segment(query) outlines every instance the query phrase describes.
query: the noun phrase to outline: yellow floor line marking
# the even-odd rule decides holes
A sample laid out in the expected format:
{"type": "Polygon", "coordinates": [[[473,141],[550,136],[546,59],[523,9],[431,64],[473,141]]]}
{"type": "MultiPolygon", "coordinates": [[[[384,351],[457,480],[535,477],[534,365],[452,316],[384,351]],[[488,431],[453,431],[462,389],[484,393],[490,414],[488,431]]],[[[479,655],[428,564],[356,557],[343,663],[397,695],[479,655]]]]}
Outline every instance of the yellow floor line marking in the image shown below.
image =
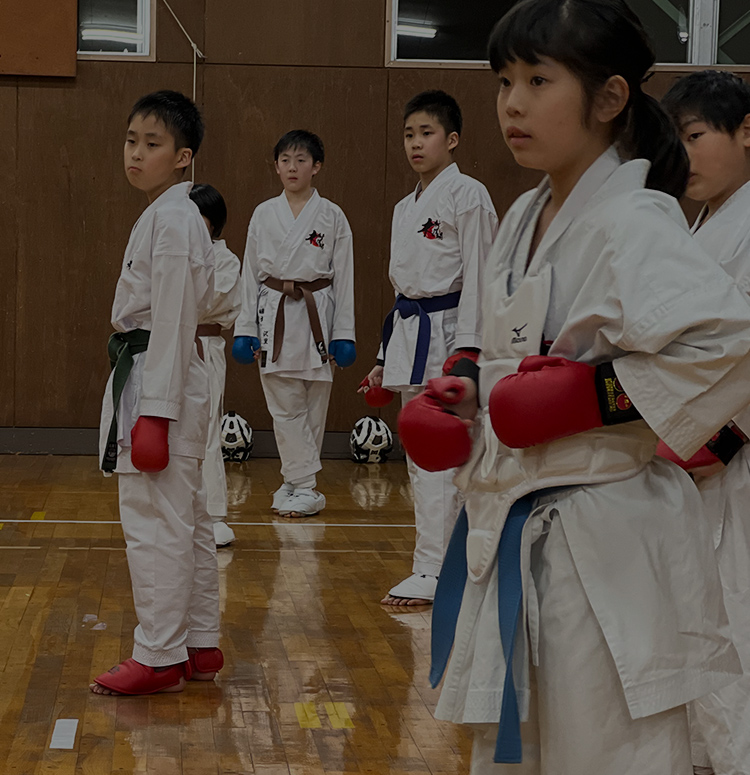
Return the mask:
{"type": "Polygon", "coordinates": [[[317,713],[313,702],[301,703],[295,703],[295,710],[299,724],[301,728],[320,728],[322,725],[319,717],[317,713]]]}
{"type": "Polygon", "coordinates": [[[36,511],[32,513],[31,518],[33,520],[44,520],[46,512],[44,511],[36,511]]]}
{"type": "Polygon", "coordinates": [[[324,706],[329,717],[331,724],[334,729],[353,728],[354,724],[347,711],[345,703],[341,702],[326,702],[324,706]]]}

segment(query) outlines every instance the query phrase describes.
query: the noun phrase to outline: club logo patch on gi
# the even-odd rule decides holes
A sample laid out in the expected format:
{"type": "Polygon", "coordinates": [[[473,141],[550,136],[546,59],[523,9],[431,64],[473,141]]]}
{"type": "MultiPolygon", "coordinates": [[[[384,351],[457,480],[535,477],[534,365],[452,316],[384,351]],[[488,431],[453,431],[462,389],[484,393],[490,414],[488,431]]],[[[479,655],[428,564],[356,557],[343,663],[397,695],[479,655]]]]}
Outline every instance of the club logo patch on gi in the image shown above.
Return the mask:
{"type": "Polygon", "coordinates": [[[314,230],[306,239],[313,247],[317,247],[323,249],[324,247],[323,238],[324,240],[325,235],[314,230]]]}
{"type": "Polygon", "coordinates": [[[130,270],[132,266],[133,261],[131,259],[126,265],[127,269],[130,270]]]}
{"type": "Polygon", "coordinates": [[[522,333],[529,323],[522,326],[512,328],[514,335],[511,339],[511,344],[518,344],[527,342],[527,337],[522,335],[522,333]]]}
{"type": "Polygon", "coordinates": [[[440,230],[441,223],[438,219],[434,220],[429,217],[427,221],[418,232],[423,235],[426,239],[434,240],[436,239],[443,240],[443,235],[441,228],[440,230]]]}

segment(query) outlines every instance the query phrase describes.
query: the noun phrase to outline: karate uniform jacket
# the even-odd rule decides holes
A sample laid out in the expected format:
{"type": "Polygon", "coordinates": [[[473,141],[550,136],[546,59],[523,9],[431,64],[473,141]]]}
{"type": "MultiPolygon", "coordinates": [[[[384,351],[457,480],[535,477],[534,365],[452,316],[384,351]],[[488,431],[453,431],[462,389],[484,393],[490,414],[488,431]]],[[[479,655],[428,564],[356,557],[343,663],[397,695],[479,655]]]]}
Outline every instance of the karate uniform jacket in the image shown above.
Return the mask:
{"type": "Polygon", "coordinates": [[[313,292],[326,343],[334,339],[355,340],[352,233],[342,209],[314,191],[295,220],[285,193],[260,204],[254,212],[249,225],[242,272],[242,309],[235,325],[235,336],[255,336],[261,341],[261,351],[258,357],[262,371],[300,379],[332,381],[331,365],[323,363],[314,342],[304,299],[296,301],[287,298],[285,304],[285,338],[278,360],[273,364],[274,325],[282,294],[264,285],[265,279],[308,282],[320,279],[332,279],[332,286],[313,292]]]}
{"type": "MultiPolygon", "coordinates": [[[[209,405],[208,375],[195,343],[197,325],[207,308],[213,293],[214,256],[210,237],[197,207],[189,197],[192,183],[181,183],[171,187],[147,207],[133,227],[125,253],[112,309],[112,324],[116,331],[125,332],[140,328],[152,332],[147,351],[136,355],[134,365],[122,394],[118,415],[118,443],[120,447],[116,472],[132,473],[137,471],[130,461],[131,431],[140,415],[169,418],[169,454],[204,459],[209,405]]],[[[100,429],[100,460],[105,446],[113,412],[111,376],[104,397],[100,429]]]]}
{"type": "MultiPolygon", "coordinates": [[[[430,313],[431,327],[430,348],[423,382],[440,375],[443,363],[458,348],[481,348],[481,276],[498,228],[498,220],[488,191],[480,182],[460,172],[457,164],[453,163],[439,174],[418,197],[420,186],[397,204],[393,213],[389,276],[395,292],[411,299],[424,299],[462,291],[458,308],[430,313]]],[[[397,312],[394,321],[394,330],[386,352],[383,385],[392,389],[409,387],[416,346],[419,319],[415,316],[404,320],[397,312]]]]}

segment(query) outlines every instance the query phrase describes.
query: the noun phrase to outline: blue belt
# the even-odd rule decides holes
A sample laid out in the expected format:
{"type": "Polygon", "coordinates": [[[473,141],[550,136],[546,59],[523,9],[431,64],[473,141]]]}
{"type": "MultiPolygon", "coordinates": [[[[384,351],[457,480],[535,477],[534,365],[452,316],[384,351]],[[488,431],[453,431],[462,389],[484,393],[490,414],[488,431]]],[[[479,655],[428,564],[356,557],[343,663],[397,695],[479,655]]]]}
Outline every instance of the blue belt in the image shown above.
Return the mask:
{"type": "MultiPolygon", "coordinates": [[[[513,656],[517,629],[522,608],[522,580],[520,558],[522,531],[539,493],[532,493],[516,501],[508,514],[501,536],[498,549],[498,607],[500,635],[506,666],[499,725],[494,758],[495,763],[521,763],[522,750],[518,704],[513,675],[513,656]]],[[[439,577],[433,605],[432,622],[432,662],[430,674],[431,686],[435,688],[443,676],[454,642],[457,622],[467,578],[466,544],[468,533],[468,520],[465,508],[460,513],[450,541],[439,577]]]]}
{"type": "Polygon", "coordinates": [[[410,385],[421,385],[424,378],[431,336],[431,322],[429,317],[430,313],[457,308],[460,300],[461,290],[443,295],[421,299],[410,299],[401,294],[397,296],[394,306],[386,317],[383,328],[382,338],[384,359],[393,331],[395,314],[399,313],[403,320],[418,315],[419,323],[417,341],[412,373],[410,379],[410,385]]]}

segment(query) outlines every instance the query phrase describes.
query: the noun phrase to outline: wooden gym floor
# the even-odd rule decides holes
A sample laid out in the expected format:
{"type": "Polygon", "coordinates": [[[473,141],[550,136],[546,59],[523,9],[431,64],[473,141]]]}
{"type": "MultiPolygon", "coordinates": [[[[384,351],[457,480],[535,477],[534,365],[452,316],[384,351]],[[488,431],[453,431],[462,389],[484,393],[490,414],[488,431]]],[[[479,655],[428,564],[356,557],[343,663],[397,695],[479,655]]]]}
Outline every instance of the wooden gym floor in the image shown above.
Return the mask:
{"type": "Polygon", "coordinates": [[[0,769],[2,775],[135,773],[153,775],[349,775],[364,773],[467,774],[470,742],[461,728],[432,719],[438,693],[428,687],[430,609],[404,612],[378,605],[387,588],[410,573],[414,534],[408,479],[403,462],[361,467],[347,461],[326,461],[318,484],[329,500],[324,513],[305,521],[276,518],[270,511],[270,495],[280,482],[277,460],[256,460],[228,467],[230,520],[238,537],[234,546],[219,551],[223,623],[222,644],[227,664],[214,684],[190,683],[184,693],[143,698],[96,697],[87,690],[90,679],[130,655],[135,621],[122,533],[117,520],[116,478],[101,477],[94,457],[42,457],[0,456],[0,769]]]}

